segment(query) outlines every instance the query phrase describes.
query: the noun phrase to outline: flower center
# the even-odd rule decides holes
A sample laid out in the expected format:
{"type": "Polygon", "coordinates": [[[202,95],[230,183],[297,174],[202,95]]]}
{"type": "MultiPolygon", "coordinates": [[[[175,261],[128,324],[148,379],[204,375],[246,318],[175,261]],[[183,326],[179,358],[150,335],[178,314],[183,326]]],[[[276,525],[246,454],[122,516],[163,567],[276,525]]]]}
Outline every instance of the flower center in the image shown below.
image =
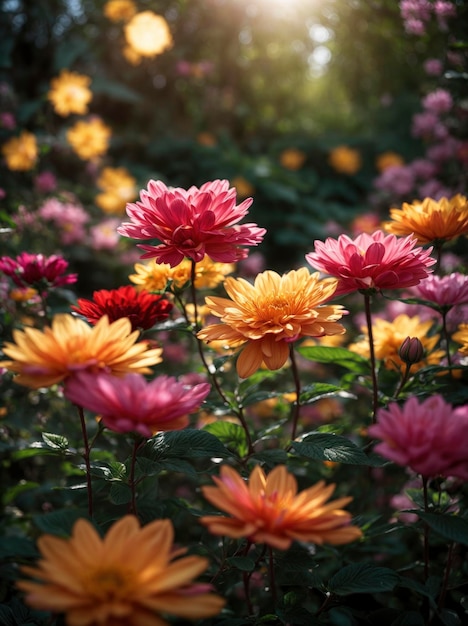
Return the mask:
{"type": "Polygon", "coordinates": [[[132,574],[130,571],[116,567],[109,567],[95,570],[91,573],[85,584],[91,594],[102,599],[112,599],[117,597],[121,598],[127,596],[130,590],[130,585],[132,578],[132,574]]]}

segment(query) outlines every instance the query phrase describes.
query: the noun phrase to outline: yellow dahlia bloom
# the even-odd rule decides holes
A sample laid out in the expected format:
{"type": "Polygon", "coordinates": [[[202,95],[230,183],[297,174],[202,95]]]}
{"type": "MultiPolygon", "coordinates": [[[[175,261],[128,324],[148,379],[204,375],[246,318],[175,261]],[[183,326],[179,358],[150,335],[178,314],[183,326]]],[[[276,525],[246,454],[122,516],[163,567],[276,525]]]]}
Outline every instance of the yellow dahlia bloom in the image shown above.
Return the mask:
{"type": "Polygon", "coordinates": [[[60,116],[65,117],[71,114],[87,114],[88,110],[88,105],[92,98],[92,93],[89,87],[91,81],[90,77],[63,69],[59,76],[52,79],[50,83],[51,88],[46,96],[52,104],[55,112],[60,116]]]}
{"type": "Polygon", "coordinates": [[[157,55],[172,47],[173,41],[169,27],[165,19],[151,11],[147,10],[136,14],[125,26],[124,32],[127,43],[137,54],[147,57],[152,57],[157,55]]]}
{"type": "Polygon", "coordinates": [[[248,483],[231,467],[223,465],[220,471],[220,477],[212,477],[216,485],[202,487],[203,496],[214,506],[227,513],[229,517],[216,515],[200,517],[201,523],[207,526],[212,534],[235,538],[246,537],[253,543],[264,543],[281,550],[288,549],[294,540],[319,544],[339,545],[348,543],[360,538],[363,534],[359,528],[350,524],[351,514],[341,508],[351,501],[352,497],[346,497],[327,503],[335,488],[335,484],[327,485],[322,481],[299,493],[296,478],[282,465],[277,466],[266,476],[262,468],[257,465],[251,473],[248,483]]]}
{"type": "Polygon", "coordinates": [[[400,166],[404,165],[404,160],[400,154],[391,151],[387,151],[377,156],[376,163],[376,167],[379,172],[382,172],[389,167],[400,166]]]}
{"type": "Polygon", "coordinates": [[[7,168],[13,171],[27,171],[33,169],[37,161],[38,153],[37,141],[35,135],[24,130],[19,137],[14,137],[7,141],[2,147],[2,153],[5,159],[7,168]]]}
{"type": "Polygon", "coordinates": [[[67,141],[72,147],[75,153],[83,160],[90,160],[103,155],[107,152],[111,135],[111,130],[100,118],[94,118],[88,121],[80,120],[75,125],[68,129],[66,136],[67,141]]]}
{"type": "Polygon", "coordinates": [[[104,193],[98,194],[95,199],[96,204],[107,214],[121,214],[125,212],[126,204],[136,199],[138,192],[136,184],[136,179],[130,174],[126,168],[122,167],[117,168],[105,167],[98,178],[97,183],[98,187],[104,191],[104,193]]]}
{"type": "Polygon", "coordinates": [[[329,155],[329,163],[337,172],[352,175],[356,173],[362,165],[360,152],[345,145],[342,146],[338,146],[331,151],[329,155]]]}
{"type": "Polygon", "coordinates": [[[214,316],[220,317],[222,323],[210,325],[200,331],[197,336],[206,342],[221,340],[231,347],[242,347],[237,362],[238,375],[245,379],[259,369],[263,362],[270,371],[281,368],[288,360],[290,344],[303,337],[342,334],[346,330],[337,322],[342,316],[344,312],[342,305],[324,305],[334,294],[338,281],[333,278],[320,279],[319,272],[310,274],[308,269],[304,267],[281,276],[272,270],[258,274],[253,285],[244,279],[228,277],[224,283],[226,291],[231,299],[216,297],[206,297],[206,303],[214,316]]]}
{"type": "MultiPolygon", "coordinates": [[[[439,341],[439,334],[429,336],[428,334],[433,324],[431,320],[422,322],[418,316],[409,317],[405,314],[400,314],[391,322],[377,317],[372,326],[372,330],[374,341],[375,355],[377,359],[382,360],[386,369],[400,371],[404,371],[406,367],[398,352],[404,340],[408,337],[416,337],[421,341],[425,354],[420,361],[411,365],[410,372],[414,373],[420,369],[429,365],[438,365],[446,353],[442,350],[434,350],[439,341]]],[[[349,350],[353,351],[366,358],[370,357],[367,326],[363,326],[361,330],[364,334],[365,338],[349,346],[349,350]]]]}
{"type": "Polygon", "coordinates": [[[384,223],[383,228],[388,232],[398,236],[406,236],[412,234],[421,245],[435,241],[446,241],[454,239],[460,235],[468,233],[468,199],[460,193],[450,198],[443,197],[439,200],[427,198],[421,201],[416,201],[411,204],[403,202],[402,209],[392,208],[390,214],[392,220],[384,223]]]}
{"type": "Polygon", "coordinates": [[[462,344],[458,351],[465,355],[468,355],[468,323],[463,323],[459,325],[457,332],[453,334],[452,339],[456,342],[462,344]]]}
{"type": "Polygon", "coordinates": [[[184,548],[173,550],[174,531],[170,520],[156,520],[141,528],[136,516],[128,515],[115,522],[103,539],[98,533],[91,522],[82,518],[75,523],[71,537],[67,539],[45,534],[37,541],[41,557],[36,567],[22,566],[21,571],[35,580],[19,580],[16,585],[25,595],[25,602],[33,608],[66,615],[66,626],[168,626],[161,613],[196,620],[217,615],[225,604],[223,599],[211,593],[211,585],[194,583],[193,579],[205,571],[208,565],[207,559],[197,556],[178,557],[186,552],[184,548]]]}
{"type": "Polygon", "coordinates": [[[54,318],[50,327],[40,330],[32,328],[12,331],[14,342],[6,342],[2,352],[12,360],[0,362],[0,366],[18,374],[15,378],[16,383],[32,388],[46,387],[60,382],[74,373],[84,369],[94,371],[104,370],[115,375],[122,375],[130,372],[146,374],[151,372],[149,367],[161,362],[161,348],[149,349],[146,342],[138,341],[139,331],[131,332],[131,321],[127,318],[121,318],[110,324],[105,315],[92,327],[82,320],[67,314],[58,314],[54,318]]]}
{"type": "Polygon", "coordinates": [[[149,292],[164,292],[170,278],[171,268],[170,264],[158,263],[152,258],[148,263],[136,263],[134,266],[135,274],[129,275],[129,280],[136,285],[138,289],[143,289],[149,292]]]}
{"type": "Polygon", "coordinates": [[[279,159],[282,166],[285,168],[293,171],[298,170],[302,167],[307,157],[306,153],[301,150],[294,148],[290,148],[284,150],[280,155],[279,159]]]}
{"type": "Polygon", "coordinates": [[[109,0],[104,6],[103,11],[105,16],[110,20],[114,22],[124,21],[128,21],[135,15],[136,11],[136,6],[132,0],[109,0]]]}

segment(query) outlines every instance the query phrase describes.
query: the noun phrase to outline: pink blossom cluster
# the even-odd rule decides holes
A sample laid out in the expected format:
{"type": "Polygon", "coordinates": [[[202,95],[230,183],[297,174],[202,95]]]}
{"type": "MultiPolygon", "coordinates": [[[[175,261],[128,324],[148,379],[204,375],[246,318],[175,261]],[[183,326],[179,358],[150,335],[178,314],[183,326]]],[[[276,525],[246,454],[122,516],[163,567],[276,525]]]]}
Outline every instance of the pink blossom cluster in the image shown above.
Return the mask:
{"type": "Polygon", "coordinates": [[[72,201],[63,202],[56,198],[48,198],[41,206],[38,210],[38,215],[43,219],[52,222],[59,230],[61,244],[68,245],[75,243],[83,243],[86,238],[86,232],[84,225],[89,221],[90,217],[83,207],[77,203],[72,201]]]}
{"type": "Polygon", "coordinates": [[[427,0],[400,0],[400,13],[404,23],[405,31],[409,34],[419,36],[423,36],[432,17],[435,17],[439,30],[446,31],[448,27],[448,20],[456,16],[456,7],[452,2],[444,0],[438,0],[432,3],[427,0]]]}

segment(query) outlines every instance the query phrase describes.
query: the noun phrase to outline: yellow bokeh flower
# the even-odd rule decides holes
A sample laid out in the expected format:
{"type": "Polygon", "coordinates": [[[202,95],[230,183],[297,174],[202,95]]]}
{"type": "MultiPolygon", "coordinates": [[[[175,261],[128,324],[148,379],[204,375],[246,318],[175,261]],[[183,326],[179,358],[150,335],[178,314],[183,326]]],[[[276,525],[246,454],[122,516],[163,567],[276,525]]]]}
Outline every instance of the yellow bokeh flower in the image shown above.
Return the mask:
{"type": "Polygon", "coordinates": [[[13,171],[27,171],[33,169],[37,161],[38,153],[37,141],[35,135],[24,130],[19,137],[10,138],[2,147],[2,153],[5,159],[7,168],[13,171]]]}
{"type": "Polygon", "coordinates": [[[346,331],[338,321],[343,316],[343,306],[325,303],[334,295],[337,284],[336,279],[330,278],[320,279],[319,272],[311,274],[306,267],[281,275],[269,270],[258,274],[253,285],[243,278],[228,277],[223,284],[231,299],[210,296],[205,299],[213,315],[221,319],[221,323],[207,326],[198,333],[198,337],[208,343],[220,340],[232,347],[240,347],[241,349],[236,365],[239,377],[247,378],[257,371],[263,364],[270,370],[277,370],[284,366],[289,357],[291,343],[305,337],[341,334],[346,331]]]}
{"type": "Polygon", "coordinates": [[[307,157],[306,153],[301,150],[294,148],[288,148],[281,152],[279,159],[281,165],[285,168],[294,171],[299,170],[303,165],[307,157]]]}
{"type": "Polygon", "coordinates": [[[404,165],[404,160],[402,156],[397,153],[391,151],[387,151],[377,156],[376,161],[376,167],[379,172],[382,172],[389,167],[400,166],[404,165]]]}
{"type": "Polygon", "coordinates": [[[128,21],[136,14],[136,4],[131,0],[109,0],[104,6],[103,10],[105,17],[114,22],[128,21]]]}
{"type": "Polygon", "coordinates": [[[384,230],[397,236],[406,236],[412,234],[420,244],[424,244],[436,241],[442,242],[451,240],[468,233],[468,198],[458,193],[451,198],[443,197],[438,200],[427,198],[421,201],[415,201],[411,204],[403,203],[401,208],[391,208],[390,213],[391,221],[382,223],[384,230]]]}
{"type": "Polygon", "coordinates": [[[162,350],[158,348],[150,348],[147,342],[139,340],[139,331],[131,332],[132,327],[129,318],[121,318],[110,324],[105,315],[92,327],[82,320],[67,314],[56,314],[50,327],[40,330],[32,328],[13,331],[13,342],[6,342],[2,352],[12,360],[0,362],[0,366],[16,373],[15,382],[34,389],[51,386],[60,382],[75,372],[82,370],[98,371],[102,370],[117,375],[123,375],[130,372],[146,374],[151,372],[150,367],[160,362],[162,350]]]}
{"type": "Polygon", "coordinates": [[[285,550],[289,548],[294,540],[318,544],[342,545],[358,539],[363,535],[358,527],[351,525],[351,514],[341,508],[351,501],[352,497],[343,497],[327,503],[335,488],[335,484],[327,485],[323,480],[299,493],[296,479],[284,465],[277,465],[267,476],[259,464],[254,468],[247,483],[232,467],[222,465],[219,477],[213,476],[216,486],[202,486],[203,496],[214,506],[228,514],[228,516],[208,515],[200,518],[201,523],[207,526],[212,534],[236,538],[245,537],[254,543],[265,543],[276,549],[285,550]]]}
{"type": "Polygon", "coordinates": [[[212,147],[217,145],[217,140],[216,136],[209,132],[200,132],[199,134],[198,132],[196,139],[198,144],[207,147],[212,147]]]}
{"type": "Polygon", "coordinates": [[[457,349],[464,355],[468,355],[468,323],[463,323],[459,325],[457,332],[453,333],[452,340],[462,345],[457,349]]]}
{"type": "Polygon", "coordinates": [[[343,144],[342,146],[338,146],[331,151],[329,155],[329,163],[337,172],[345,174],[352,175],[359,171],[362,165],[361,156],[358,150],[349,147],[343,144]]]}
{"type": "Polygon", "coordinates": [[[60,116],[65,117],[71,114],[78,114],[83,115],[88,113],[88,105],[92,98],[92,93],[89,87],[91,81],[90,77],[63,69],[59,76],[52,79],[50,83],[50,89],[47,95],[48,100],[52,103],[55,112],[60,116]]]}
{"type": "MultiPolygon", "coordinates": [[[[372,332],[374,341],[375,359],[382,360],[385,368],[390,370],[405,371],[406,365],[399,355],[399,350],[406,337],[415,337],[421,341],[425,353],[420,361],[411,365],[409,372],[413,373],[429,365],[438,365],[445,355],[445,351],[435,349],[439,341],[439,334],[428,335],[433,323],[431,320],[424,322],[417,316],[410,317],[405,314],[400,314],[391,322],[377,317],[372,326],[372,332]]],[[[353,351],[366,358],[370,357],[367,326],[362,326],[364,338],[349,346],[349,350],[353,351]]]]}
{"type": "Polygon", "coordinates": [[[173,41],[169,27],[166,20],[160,15],[158,15],[151,11],[147,10],[136,14],[132,18],[125,26],[124,31],[127,44],[138,54],[145,57],[153,57],[172,47],[173,41]]]}
{"type": "Polygon", "coordinates": [[[83,160],[92,160],[103,155],[107,152],[112,132],[110,128],[99,118],[94,118],[88,121],[81,120],[77,122],[67,131],[66,136],[68,142],[76,154],[83,160]]]}
{"type": "Polygon", "coordinates": [[[136,199],[138,192],[135,178],[131,176],[127,169],[123,167],[116,168],[105,167],[97,180],[98,187],[102,189],[104,193],[98,194],[95,199],[96,204],[107,214],[121,214],[125,212],[126,204],[136,199]]]}
{"type": "Polygon", "coordinates": [[[208,568],[208,559],[194,555],[180,557],[187,551],[183,548],[175,548],[172,523],[167,519],[155,520],[142,527],[134,515],[126,515],[113,524],[105,536],[101,537],[91,522],[81,518],[75,523],[70,539],[45,534],[37,540],[41,557],[36,566],[23,566],[20,571],[33,579],[17,581],[17,586],[25,595],[26,604],[37,609],[66,615],[66,623],[70,626],[167,626],[168,622],[161,615],[169,615],[196,620],[217,615],[225,603],[223,599],[213,593],[210,585],[197,583],[192,580],[208,568]]]}
{"type": "Polygon", "coordinates": [[[231,186],[236,188],[237,194],[239,198],[243,199],[252,196],[255,190],[252,184],[242,176],[238,176],[231,180],[231,186]]]}
{"type": "Polygon", "coordinates": [[[136,66],[140,64],[141,62],[143,57],[133,49],[130,45],[127,45],[122,48],[122,53],[125,58],[131,65],[136,66]]]}

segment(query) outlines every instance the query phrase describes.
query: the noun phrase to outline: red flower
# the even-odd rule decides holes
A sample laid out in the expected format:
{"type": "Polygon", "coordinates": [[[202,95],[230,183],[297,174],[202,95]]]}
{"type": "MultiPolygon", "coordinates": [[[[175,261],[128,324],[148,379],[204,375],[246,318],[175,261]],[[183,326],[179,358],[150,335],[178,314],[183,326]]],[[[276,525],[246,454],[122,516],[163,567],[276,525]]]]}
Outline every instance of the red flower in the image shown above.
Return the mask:
{"type": "Polygon", "coordinates": [[[378,409],[377,422],[368,428],[369,435],[382,440],[374,447],[377,453],[401,466],[410,468],[424,477],[449,476],[459,477],[463,480],[468,480],[468,405],[454,408],[444,400],[441,395],[436,394],[419,403],[417,397],[410,397],[402,407],[395,402],[390,403],[386,409],[378,409]]]}
{"type": "Polygon", "coordinates": [[[11,278],[16,285],[22,288],[31,286],[41,291],[54,287],[59,287],[70,284],[75,283],[77,279],[77,274],[64,274],[68,267],[68,263],[63,257],[56,255],[47,257],[42,254],[30,254],[24,251],[14,259],[6,256],[0,258],[0,271],[11,278]]]}
{"type": "Polygon", "coordinates": [[[411,236],[400,238],[386,234],[382,231],[377,231],[372,234],[362,233],[353,240],[346,235],[342,235],[336,240],[329,238],[324,242],[315,241],[315,251],[306,255],[306,260],[315,268],[338,279],[338,286],[335,292],[335,296],[356,291],[379,291],[383,289],[400,289],[416,285],[428,276],[432,270],[427,269],[437,261],[430,257],[432,247],[426,250],[420,247],[415,247],[417,240],[411,236]]]}
{"type": "Polygon", "coordinates": [[[199,262],[207,255],[215,262],[230,263],[247,257],[247,251],[240,246],[258,245],[266,231],[255,224],[237,224],[246,214],[252,202],[250,197],[236,207],[236,188],[229,188],[228,180],[217,180],[206,183],[199,188],[193,186],[187,190],[180,188],[168,188],[163,182],[151,180],[148,185],[148,189],[140,192],[140,201],[127,204],[127,213],[131,220],[122,224],[118,229],[119,234],[136,239],[149,240],[159,240],[161,244],[138,244],[140,248],[147,251],[141,258],[156,258],[158,263],[167,263],[174,267],[187,257],[199,262]]]}
{"type": "Polygon", "coordinates": [[[169,313],[173,307],[172,303],[160,295],[152,294],[146,291],[137,291],[135,287],[131,286],[123,286],[113,290],[101,290],[93,292],[93,299],[89,300],[82,298],[78,298],[78,306],[71,307],[74,311],[86,318],[89,323],[94,324],[106,314],[110,322],[126,317],[130,320],[133,330],[142,329],[146,330],[154,326],[154,324],[168,318],[169,313]]]}
{"type": "Polygon", "coordinates": [[[137,432],[146,437],[150,437],[157,432],[183,429],[189,423],[188,414],[196,412],[210,391],[210,383],[202,383],[189,387],[171,377],[162,375],[149,382],[141,374],[128,374],[123,377],[118,377],[105,373],[97,374],[83,371],[76,374],[67,381],[64,393],[70,401],[100,415],[105,426],[118,433],[137,432]]]}

